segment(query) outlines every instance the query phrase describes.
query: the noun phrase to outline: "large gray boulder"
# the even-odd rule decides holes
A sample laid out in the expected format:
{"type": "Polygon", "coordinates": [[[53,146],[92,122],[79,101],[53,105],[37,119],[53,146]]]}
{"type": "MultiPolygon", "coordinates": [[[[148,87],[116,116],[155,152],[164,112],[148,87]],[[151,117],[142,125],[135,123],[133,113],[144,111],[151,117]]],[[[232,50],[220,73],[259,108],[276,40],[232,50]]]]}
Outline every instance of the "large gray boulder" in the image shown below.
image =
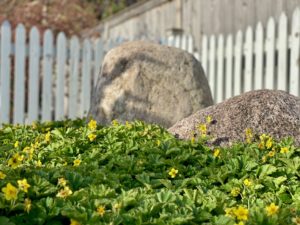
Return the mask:
{"type": "Polygon", "coordinates": [[[213,137],[212,140],[213,144],[228,145],[232,142],[241,141],[245,141],[245,131],[248,127],[254,132],[252,133],[259,135],[264,133],[269,134],[275,138],[279,139],[290,136],[294,138],[298,146],[300,143],[300,98],[282,91],[266,90],[261,90],[257,91],[252,91],[229,99],[221,103],[205,108],[186,118],[178,122],[168,130],[173,134],[183,139],[190,139],[194,130],[199,136],[197,125],[205,123],[205,119],[208,115],[212,117],[212,122],[207,125],[207,132],[213,137]]]}
{"type": "Polygon", "coordinates": [[[141,120],[151,123],[156,123],[168,128],[177,121],[184,118],[201,109],[213,104],[212,98],[209,86],[200,63],[188,52],[175,48],[142,41],[135,41],[133,42],[128,42],[117,47],[108,52],[104,59],[101,72],[98,78],[97,84],[93,92],[92,100],[89,115],[102,124],[109,124],[114,118],[124,123],[124,121],[141,120]]]}

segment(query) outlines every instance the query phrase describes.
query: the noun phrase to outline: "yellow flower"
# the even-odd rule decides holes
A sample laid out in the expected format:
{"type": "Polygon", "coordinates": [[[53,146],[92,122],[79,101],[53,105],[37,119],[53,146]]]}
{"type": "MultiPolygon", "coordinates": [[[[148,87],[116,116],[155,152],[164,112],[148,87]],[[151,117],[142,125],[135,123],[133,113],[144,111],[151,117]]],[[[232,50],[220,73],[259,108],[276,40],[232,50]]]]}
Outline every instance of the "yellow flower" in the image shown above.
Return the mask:
{"type": "Polygon", "coordinates": [[[266,162],[267,158],[268,157],[264,156],[262,158],[262,162],[266,162]]]}
{"type": "Polygon", "coordinates": [[[68,186],[65,186],[64,189],[61,189],[56,196],[56,197],[65,198],[69,196],[73,193],[68,186]]]}
{"type": "Polygon", "coordinates": [[[263,135],[260,135],[260,139],[261,141],[265,141],[265,139],[269,138],[269,136],[265,134],[261,134],[263,135]]]}
{"type": "Polygon", "coordinates": [[[35,163],[37,167],[41,167],[42,166],[42,162],[39,160],[35,162],[35,163]]]}
{"type": "Polygon", "coordinates": [[[97,126],[97,121],[96,121],[92,119],[91,119],[89,123],[88,124],[88,128],[93,131],[94,130],[96,130],[97,126]]]}
{"type": "Polygon", "coordinates": [[[194,144],[195,142],[195,137],[191,137],[191,143],[194,144]]]}
{"type": "Polygon", "coordinates": [[[251,143],[253,136],[252,130],[249,128],[248,127],[245,131],[245,134],[247,143],[251,143]]]}
{"type": "Polygon", "coordinates": [[[105,207],[103,206],[99,206],[97,209],[97,213],[102,217],[105,213],[105,207]]]}
{"type": "Polygon", "coordinates": [[[125,123],[126,128],[131,129],[132,128],[132,124],[130,124],[127,120],[125,123]]]}
{"type": "Polygon", "coordinates": [[[79,222],[73,219],[70,220],[70,225],[81,225],[79,222]]]}
{"type": "Polygon", "coordinates": [[[273,150],[271,151],[269,151],[268,154],[269,157],[273,157],[275,155],[275,151],[273,150]]]}
{"type": "Polygon", "coordinates": [[[243,207],[244,206],[240,206],[232,212],[234,213],[234,214],[238,220],[246,220],[244,221],[248,220],[248,216],[249,212],[248,209],[243,207]]]}
{"type": "Polygon", "coordinates": [[[211,123],[212,119],[210,115],[209,114],[206,118],[206,123],[209,124],[211,123]]]}
{"type": "Polygon", "coordinates": [[[59,178],[58,181],[58,185],[64,187],[66,186],[67,182],[65,179],[66,178],[59,178]]]}
{"type": "Polygon", "coordinates": [[[287,147],[281,147],[280,153],[288,153],[289,152],[289,148],[287,147]]]}
{"type": "Polygon", "coordinates": [[[271,149],[272,145],[273,145],[273,141],[271,137],[269,138],[268,139],[266,143],[266,145],[267,149],[271,149]]]}
{"type": "Polygon", "coordinates": [[[28,192],[28,188],[31,186],[28,184],[26,179],[22,179],[24,180],[20,180],[16,181],[18,182],[19,189],[25,192],[26,194],[28,192]]]}
{"type": "Polygon", "coordinates": [[[10,200],[15,200],[17,199],[18,189],[15,187],[10,183],[9,183],[6,185],[7,186],[2,188],[2,192],[4,193],[5,197],[5,199],[9,201],[10,200]]]}
{"type": "Polygon", "coordinates": [[[31,209],[31,200],[28,198],[27,197],[24,201],[24,212],[25,210],[28,214],[31,209]]]}
{"type": "Polygon", "coordinates": [[[169,176],[170,174],[171,178],[175,178],[178,172],[179,171],[174,168],[173,168],[169,171],[169,176]]]}
{"type": "Polygon", "coordinates": [[[215,158],[219,157],[220,155],[220,149],[217,148],[216,150],[215,148],[213,154],[215,158]]]}
{"type": "Polygon", "coordinates": [[[226,208],[225,211],[226,215],[225,216],[234,218],[235,217],[234,210],[237,208],[233,207],[231,208],[226,208]]]}
{"type": "Polygon", "coordinates": [[[207,128],[206,124],[201,124],[198,126],[198,130],[199,130],[202,137],[206,137],[207,132],[207,128]]]}
{"type": "Polygon", "coordinates": [[[156,141],[157,146],[160,146],[161,145],[161,141],[159,140],[156,141]]]}
{"type": "Polygon", "coordinates": [[[19,153],[15,153],[8,161],[8,166],[10,166],[14,169],[16,169],[21,163],[23,159],[23,156],[19,155],[19,153]]]}
{"type": "Polygon", "coordinates": [[[88,137],[90,141],[94,141],[97,136],[94,134],[92,133],[88,135],[88,137]]]}
{"type": "Polygon", "coordinates": [[[49,130],[45,136],[45,140],[46,142],[50,142],[50,139],[51,135],[49,130]]]}
{"type": "Polygon", "coordinates": [[[81,164],[81,160],[79,159],[75,159],[73,162],[73,166],[77,167],[78,166],[81,164]]]}
{"type": "Polygon", "coordinates": [[[276,214],[279,209],[279,206],[277,206],[273,203],[270,204],[270,205],[265,208],[267,212],[268,217],[269,216],[273,216],[272,215],[276,214]]]}
{"type": "Polygon", "coordinates": [[[7,174],[4,174],[1,170],[0,173],[0,179],[5,179],[6,175],[7,174]]]}
{"type": "Polygon", "coordinates": [[[296,224],[296,225],[300,225],[300,217],[294,217],[293,219],[292,217],[292,222],[296,224]]]}
{"type": "Polygon", "coordinates": [[[252,181],[248,179],[245,179],[243,182],[245,186],[251,186],[252,185],[252,181]]]}
{"type": "Polygon", "coordinates": [[[14,143],[14,147],[17,148],[19,147],[19,141],[17,141],[14,143]]]}
{"type": "Polygon", "coordinates": [[[235,187],[231,190],[231,194],[233,197],[237,197],[240,193],[241,190],[239,189],[241,188],[235,187]]]}
{"type": "Polygon", "coordinates": [[[118,126],[119,124],[118,120],[114,119],[112,122],[113,127],[114,126],[118,126]]]}

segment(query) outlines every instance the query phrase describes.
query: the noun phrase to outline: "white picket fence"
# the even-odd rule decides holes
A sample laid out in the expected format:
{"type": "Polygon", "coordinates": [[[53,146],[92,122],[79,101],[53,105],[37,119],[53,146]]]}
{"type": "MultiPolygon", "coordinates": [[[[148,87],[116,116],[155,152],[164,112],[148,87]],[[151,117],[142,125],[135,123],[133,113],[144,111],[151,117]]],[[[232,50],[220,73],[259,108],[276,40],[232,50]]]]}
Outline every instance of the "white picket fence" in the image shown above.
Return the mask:
{"type": "Polygon", "coordinates": [[[265,29],[261,23],[258,23],[255,29],[249,27],[245,33],[239,31],[234,35],[229,35],[225,37],[223,35],[207,37],[203,35],[202,48],[200,59],[207,76],[213,97],[216,103],[221,102],[225,99],[235,96],[247,91],[261,89],[274,89],[287,91],[293,95],[300,96],[300,74],[299,70],[300,64],[300,11],[297,7],[293,14],[291,22],[289,21],[284,13],[282,13],[277,23],[274,18],[270,18],[265,29]]]}
{"type": "MultiPolygon", "coordinates": [[[[36,27],[31,28],[27,36],[24,26],[20,23],[15,30],[14,43],[12,39],[12,30],[9,22],[5,21],[1,26],[0,32],[0,123],[12,123],[17,124],[30,123],[37,120],[46,121],[81,117],[86,116],[90,103],[92,88],[97,78],[105,52],[125,40],[110,40],[106,42],[100,39],[92,40],[87,39],[81,40],[75,36],[68,40],[62,32],[55,38],[50,30],[45,31],[42,37],[36,27]]],[[[284,90],[300,97],[300,9],[296,8],[290,23],[284,13],[281,15],[277,24],[273,18],[269,19],[265,30],[260,22],[255,29],[249,27],[245,33],[238,31],[236,35],[203,37],[201,53],[194,51],[193,37],[186,35],[177,35],[158,40],[163,44],[174,46],[188,51],[201,61],[209,82],[215,103],[250,90],[267,88],[284,90]]]]}
{"type": "Polygon", "coordinates": [[[0,124],[5,123],[12,123],[17,124],[30,123],[37,120],[46,121],[82,117],[86,114],[89,108],[91,95],[92,83],[99,73],[100,66],[104,53],[103,42],[99,39],[93,41],[86,39],[81,41],[75,36],[68,40],[64,33],[59,33],[55,39],[51,30],[45,31],[42,38],[36,27],[31,28],[27,37],[25,28],[21,23],[17,26],[15,31],[14,44],[12,41],[12,31],[11,26],[7,20],[1,25],[0,46],[0,124]]]}

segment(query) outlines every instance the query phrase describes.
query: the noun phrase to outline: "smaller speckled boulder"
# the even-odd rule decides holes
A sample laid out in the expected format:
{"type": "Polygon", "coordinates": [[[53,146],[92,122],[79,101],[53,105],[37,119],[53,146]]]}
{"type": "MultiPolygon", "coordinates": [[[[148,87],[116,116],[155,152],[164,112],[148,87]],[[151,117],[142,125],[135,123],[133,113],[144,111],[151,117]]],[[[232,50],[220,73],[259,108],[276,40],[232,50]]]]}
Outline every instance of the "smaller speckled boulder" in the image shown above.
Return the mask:
{"type": "Polygon", "coordinates": [[[245,140],[245,130],[248,128],[252,129],[253,133],[258,134],[266,133],[272,135],[274,138],[279,139],[290,136],[294,138],[297,145],[300,145],[300,98],[282,91],[266,90],[250,91],[243,94],[229,99],[221,103],[205,108],[186,118],[178,122],[169,129],[169,132],[183,139],[189,139],[194,131],[197,135],[197,126],[205,121],[205,118],[209,115],[214,121],[207,126],[207,132],[212,135],[214,144],[221,145],[228,145],[233,142],[245,140]]]}

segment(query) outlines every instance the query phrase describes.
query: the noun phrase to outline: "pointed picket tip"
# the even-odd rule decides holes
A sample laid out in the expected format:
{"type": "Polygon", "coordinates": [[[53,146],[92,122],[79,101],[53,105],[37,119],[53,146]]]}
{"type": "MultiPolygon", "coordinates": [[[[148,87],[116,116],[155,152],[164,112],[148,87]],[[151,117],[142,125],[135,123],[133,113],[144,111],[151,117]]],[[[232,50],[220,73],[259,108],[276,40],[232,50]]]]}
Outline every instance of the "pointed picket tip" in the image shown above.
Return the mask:
{"type": "Polygon", "coordinates": [[[47,29],[44,33],[44,41],[45,39],[49,39],[53,40],[53,32],[49,29],[47,29]]]}
{"type": "Polygon", "coordinates": [[[9,21],[8,20],[4,20],[1,25],[1,27],[7,27],[11,28],[11,25],[9,21]]]}
{"type": "Polygon", "coordinates": [[[24,31],[23,30],[25,31],[25,26],[21,23],[19,23],[16,28],[17,31],[20,30],[24,31]]]}
{"type": "Polygon", "coordinates": [[[36,35],[40,36],[40,33],[37,27],[35,26],[34,26],[30,29],[30,33],[29,31],[30,35],[36,35]]]}
{"type": "Polygon", "coordinates": [[[273,17],[271,17],[268,19],[267,26],[267,31],[275,29],[275,21],[273,17]]]}
{"type": "Polygon", "coordinates": [[[298,18],[300,15],[300,9],[298,6],[293,12],[292,16],[293,20],[298,18]]]}
{"type": "Polygon", "coordinates": [[[258,22],[256,26],[256,31],[263,31],[263,27],[262,22],[258,22]]]}
{"type": "Polygon", "coordinates": [[[246,35],[247,35],[251,34],[252,36],[253,30],[251,26],[248,26],[246,30],[246,35]]]}
{"type": "Polygon", "coordinates": [[[60,39],[65,40],[66,40],[66,36],[64,32],[59,32],[58,36],[57,37],[58,40],[62,40],[60,39]]]}
{"type": "Polygon", "coordinates": [[[282,12],[279,17],[279,23],[282,21],[287,21],[287,15],[283,12],[282,12]]]}

